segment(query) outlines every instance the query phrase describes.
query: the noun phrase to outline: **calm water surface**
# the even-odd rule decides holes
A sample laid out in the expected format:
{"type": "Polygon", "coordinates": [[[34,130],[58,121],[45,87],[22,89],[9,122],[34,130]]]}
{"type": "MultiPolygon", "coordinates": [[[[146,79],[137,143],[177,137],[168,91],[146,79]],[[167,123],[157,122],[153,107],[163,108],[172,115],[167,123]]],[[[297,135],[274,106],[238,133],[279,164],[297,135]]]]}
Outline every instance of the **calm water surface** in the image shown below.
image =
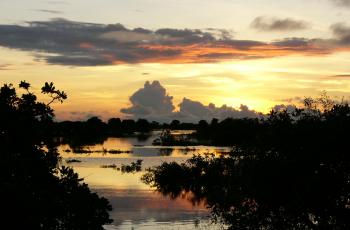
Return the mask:
{"type": "MultiPolygon", "coordinates": [[[[225,152],[229,152],[230,148],[207,146],[174,146],[168,147],[152,146],[152,141],[158,137],[161,132],[153,132],[150,137],[142,140],[136,137],[116,138],[109,138],[102,144],[83,147],[93,152],[88,154],[77,154],[67,145],[60,146],[59,150],[63,157],[63,161],[70,159],[76,159],[82,162],[70,164],[89,185],[92,190],[107,198],[113,206],[113,210],[110,214],[114,221],[111,225],[105,226],[105,229],[222,229],[222,226],[216,225],[211,223],[208,217],[209,213],[204,204],[193,204],[190,200],[190,195],[184,193],[183,197],[173,200],[154,191],[148,186],[141,182],[140,178],[143,174],[145,168],[158,165],[163,162],[176,161],[181,163],[195,154],[213,153],[218,154],[225,152]],[[112,168],[101,168],[102,165],[109,165],[114,164],[119,167],[123,164],[129,164],[141,158],[143,161],[142,165],[143,171],[135,173],[123,173],[112,168]],[[103,152],[103,150],[112,150],[116,150],[131,151],[131,153],[113,154],[103,152]]],[[[176,134],[184,133],[181,131],[172,131],[176,134]]]]}

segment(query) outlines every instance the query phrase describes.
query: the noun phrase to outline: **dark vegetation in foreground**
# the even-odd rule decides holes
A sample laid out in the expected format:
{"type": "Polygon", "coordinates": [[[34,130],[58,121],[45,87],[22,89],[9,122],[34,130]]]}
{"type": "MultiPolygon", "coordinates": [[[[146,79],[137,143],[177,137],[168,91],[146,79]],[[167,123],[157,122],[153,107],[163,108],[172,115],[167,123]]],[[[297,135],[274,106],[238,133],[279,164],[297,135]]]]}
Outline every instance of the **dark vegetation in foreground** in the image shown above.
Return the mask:
{"type": "Polygon", "coordinates": [[[14,85],[5,85],[0,88],[0,188],[1,209],[0,222],[3,229],[82,230],[80,229],[95,230],[103,229],[103,225],[111,222],[108,213],[111,208],[108,201],[91,192],[89,188],[71,168],[60,165],[60,158],[53,141],[55,133],[53,131],[55,127],[53,120],[54,114],[49,105],[56,101],[63,102],[67,97],[65,93],[58,90],[51,84],[46,83],[41,92],[48,96],[50,101],[46,103],[37,102],[37,98],[30,90],[30,85],[25,82],[21,82],[18,90],[24,94],[18,95],[14,85]]]}
{"type": "Polygon", "coordinates": [[[230,229],[350,229],[350,159],[349,142],[350,120],[350,106],[346,103],[334,104],[325,96],[319,99],[315,100],[309,98],[305,100],[305,108],[290,113],[286,111],[272,111],[265,120],[227,120],[220,123],[202,124],[198,134],[210,137],[215,143],[230,144],[236,146],[230,155],[217,157],[211,155],[203,156],[195,156],[183,163],[164,163],[157,167],[152,168],[142,177],[143,181],[165,195],[175,198],[187,193],[192,194],[191,201],[194,203],[202,201],[206,202],[214,220],[222,222],[228,225],[230,229]]]}
{"type": "MultiPolygon", "coordinates": [[[[137,131],[140,138],[145,138],[150,130],[162,128],[169,129],[196,129],[195,136],[183,137],[175,137],[168,131],[163,132],[159,140],[161,145],[176,145],[197,138],[198,142],[219,145],[234,146],[232,153],[217,157],[210,155],[193,157],[184,163],[164,163],[157,167],[152,168],[142,177],[143,181],[164,194],[174,198],[187,193],[192,195],[191,199],[193,203],[206,202],[211,211],[213,219],[227,224],[231,229],[350,229],[350,164],[349,153],[350,107],[347,103],[334,104],[325,96],[315,100],[309,98],[305,100],[305,107],[292,112],[282,111],[273,111],[264,119],[227,119],[220,122],[214,118],[210,123],[201,120],[198,124],[183,124],[176,120],[168,124],[149,123],[145,120],[136,121],[112,119],[106,123],[97,118],[92,118],[85,122],[71,122],[53,123],[54,114],[49,105],[56,101],[63,102],[66,97],[65,93],[58,90],[51,84],[45,84],[41,91],[51,99],[48,103],[38,102],[36,96],[30,92],[28,83],[22,81],[19,86],[24,94],[18,95],[13,85],[5,85],[0,88],[0,192],[2,213],[0,217],[1,225],[9,229],[83,229],[92,230],[103,229],[102,225],[111,222],[107,212],[112,209],[107,200],[90,191],[88,187],[71,168],[62,166],[55,146],[63,142],[77,147],[88,144],[95,144],[109,136],[133,135],[137,131]]],[[[133,172],[141,170],[142,160],[120,168],[126,172],[133,172]]],[[[79,163],[72,158],[70,163],[79,163]]],[[[105,167],[114,168],[116,164],[105,167]]]]}

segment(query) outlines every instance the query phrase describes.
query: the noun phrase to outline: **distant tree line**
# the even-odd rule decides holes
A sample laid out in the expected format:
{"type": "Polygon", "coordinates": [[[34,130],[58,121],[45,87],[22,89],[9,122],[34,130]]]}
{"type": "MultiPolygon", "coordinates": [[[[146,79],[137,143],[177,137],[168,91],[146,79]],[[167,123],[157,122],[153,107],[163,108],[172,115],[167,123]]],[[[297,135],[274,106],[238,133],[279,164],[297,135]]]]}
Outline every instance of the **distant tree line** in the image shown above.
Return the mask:
{"type": "Polygon", "coordinates": [[[196,124],[186,123],[182,123],[178,120],[174,120],[169,123],[161,123],[154,121],[151,122],[145,119],[140,119],[136,120],[130,119],[111,118],[106,123],[97,117],[92,117],[84,121],[68,121],[56,122],[54,129],[56,140],[61,143],[67,143],[73,146],[92,145],[104,142],[108,137],[119,137],[135,135],[139,136],[141,138],[147,135],[150,131],[155,130],[171,129],[174,130],[191,130],[196,129],[196,124]]]}

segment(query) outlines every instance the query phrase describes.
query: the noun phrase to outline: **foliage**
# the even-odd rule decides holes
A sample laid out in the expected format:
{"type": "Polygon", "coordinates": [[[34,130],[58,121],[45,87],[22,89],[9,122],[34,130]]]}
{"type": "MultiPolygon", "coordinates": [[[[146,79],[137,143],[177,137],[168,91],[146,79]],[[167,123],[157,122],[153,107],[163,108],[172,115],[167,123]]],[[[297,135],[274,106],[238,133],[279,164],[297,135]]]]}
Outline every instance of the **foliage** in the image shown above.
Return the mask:
{"type": "Polygon", "coordinates": [[[60,158],[53,142],[54,128],[53,122],[54,112],[50,106],[54,101],[63,102],[67,97],[65,93],[56,89],[52,83],[46,83],[41,92],[48,95],[51,99],[48,103],[38,102],[35,94],[30,91],[30,83],[23,81],[19,85],[20,90],[25,92],[19,96],[15,87],[11,84],[6,84],[0,88],[0,144],[1,148],[0,157],[0,193],[2,214],[0,218],[2,226],[6,226],[10,229],[67,229],[71,230],[78,229],[103,229],[102,225],[111,222],[107,211],[112,209],[107,200],[90,191],[88,187],[71,168],[60,166],[60,158]]]}
{"type": "Polygon", "coordinates": [[[254,120],[231,120],[213,124],[202,124],[203,130],[211,126],[220,126],[225,133],[236,133],[236,135],[226,137],[225,141],[236,147],[229,156],[215,157],[211,155],[203,156],[195,156],[184,163],[164,163],[160,166],[151,169],[143,176],[142,180],[164,194],[174,198],[179,196],[185,192],[193,194],[192,202],[205,201],[210,209],[214,220],[223,222],[229,225],[231,229],[350,229],[350,159],[348,142],[350,126],[350,106],[346,103],[329,105],[329,100],[308,100],[304,108],[298,109],[291,113],[287,111],[272,111],[266,119],[260,121],[254,120]],[[241,129],[232,129],[231,125],[224,126],[225,122],[237,125],[248,125],[250,133],[241,129]],[[240,136],[239,141],[235,138],[240,136]]]}
{"type": "Polygon", "coordinates": [[[121,167],[121,171],[124,173],[131,173],[138,172],[142,170],[142,164],[143,160],[140,160],[140,159],[135,162],[131,162],[131,164],[129,165],[124,165],[124,163],[121,167]]]}

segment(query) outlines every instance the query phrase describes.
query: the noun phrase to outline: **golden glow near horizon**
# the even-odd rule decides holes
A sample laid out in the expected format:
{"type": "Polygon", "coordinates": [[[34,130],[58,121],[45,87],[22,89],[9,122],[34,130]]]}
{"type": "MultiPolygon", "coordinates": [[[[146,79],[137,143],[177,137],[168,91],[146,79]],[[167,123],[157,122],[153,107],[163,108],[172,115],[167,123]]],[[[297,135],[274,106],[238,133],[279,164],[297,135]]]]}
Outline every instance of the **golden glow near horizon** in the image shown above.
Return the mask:
{"type": "Polygon", "coordinates": [[[41,85],[46,81],[53,81],[61,89],[68,93],[69,99],[63,104],[54,105],[58,119],[85,119],[89,116],[97,115],[105,119],[112,117],[123,117],[120,109],[129,105],[128,98],[138,89],[142,87],[145,81],[159,80],[166,89],[169,95],[173,96],[174,105],[178,105],[184,97],[201,102],[206,105],[213,103],[219,106],[225,104],[238,108],[241,104],[245,104],[251,109],[262,112],[268,112],[272,106],[286,102],[287,98],[310,96],[317,96],[322,90],[326,90],[331,96],[348,98],[350,90],[350,78],[346,77],[336,76],[346,74],[350,63],[350,53],[341,53],[325,56],[304,57],[300,55],[266,59],[233,61],[229,62],[202,64],[130,64],[96,67],[67,67],[47,64],[43,62],[34,61],[28,53],[5,49],[0,49],[0,55],[5,58],[5,62],[11,64],[1,71],[1,83],[17,83],[24,79],[32,83],[34,90],[39,91],[41,85]],[[335,66],[329,63],[337,63],[335,66]]]}
{"type": "Polygon", "coordinates": [[[276,104],[297,103],[296,97],[317,96],[325,89],[335,100],[350,99],[350,44],[347,38],[350,36],[350,26],[347,22],[350,15],[350,8],[336,1],[326,0],[315,1],[295,0],[276,1],[272,0],[238,0],[234,1],[220,0],[190,0],[186,1],[170,0],[143,0],[123,1],[107,0],[102,4],[97,0],[86,1],[82,0],[68,1],[1,0],[0,8],[0,84],[11,83],[18,84],[22,79],[31,83],[35,92],[39,94],[43,82],[54,82],[57,87],[69,94],[66,103],[53,105],[58,119],[80,120],[96,115],[105,120],[112,117],[127,118],[120,110],[130,106],[129,97],[144,85],[145,81],[159,81],[173,99],[175,111],[179,111],[179,105],[184,97],[205,104],[214,103],[217,108],[225,104],[237,108],[242,104],[257,111],[266,113],[276,104]],[[258,18],[263,20],[259,27],[253,25],[258,18]]]}

